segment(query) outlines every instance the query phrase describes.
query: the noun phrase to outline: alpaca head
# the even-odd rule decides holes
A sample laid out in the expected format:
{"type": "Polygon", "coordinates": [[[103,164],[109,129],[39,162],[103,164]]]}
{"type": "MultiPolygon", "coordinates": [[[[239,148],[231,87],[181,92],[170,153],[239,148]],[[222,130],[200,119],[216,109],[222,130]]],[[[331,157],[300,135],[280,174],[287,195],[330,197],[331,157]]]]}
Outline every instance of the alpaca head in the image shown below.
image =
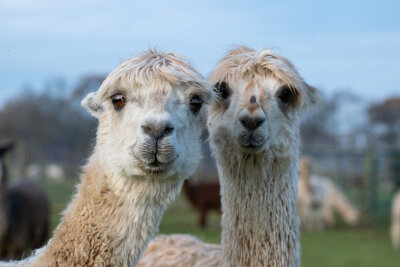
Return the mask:
{"type": "Polygon", "coordinates": [[[297,147],[298,137],[299,115],[309,104],[316,101],[317,91],[305,83],[299,75],[292,64],[286,59],[274,53],[269,49],[257,51],[244,47],[240,47],[230,51],[219,63],[209,79],[214,85],[220,101],[210,106],[208,122],[211,139],[216,146],[232,146],[240,153],[253,154],[268,153],[277,154],[281,156],[290,151],[290,147],[297,147]]]}
{"type": "Polygon", "coordinates": [[[214,93],[206,80],[197,72],[181,57],[175,54],[149,50],[123,63],[105,79],[98,91],[89,94],[81,103],[99,120],[96,150],[100,158],[101,164],[114,174],[128,178],[153,177],[159,179],[171,178],[172,179],[189,177],[195,170],[201,157],[201,146],[200,138],[205,118],[205,104],[214,99],[214,93]]]}

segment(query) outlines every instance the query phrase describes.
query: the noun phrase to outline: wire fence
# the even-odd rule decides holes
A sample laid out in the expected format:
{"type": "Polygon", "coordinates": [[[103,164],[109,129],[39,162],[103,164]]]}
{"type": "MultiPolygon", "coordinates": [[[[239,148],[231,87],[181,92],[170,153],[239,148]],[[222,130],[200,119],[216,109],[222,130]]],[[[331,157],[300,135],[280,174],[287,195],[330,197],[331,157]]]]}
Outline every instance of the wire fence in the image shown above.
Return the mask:
{"type": "Polygon", "coordinates": [[[312,166],[314,174],[324,176],[329,178],[345,192],[348,197],[356,206],[360,208],[364,216],[372,218],[390,216],[390,210],[392,197],[395,191],[400,189],[400,149],[394,149],[370,148],[365,149],[353,148],[342,149],[327,147],[322,148],[302,148],[302,154],[311,157],[313,162],[312,166]]]}

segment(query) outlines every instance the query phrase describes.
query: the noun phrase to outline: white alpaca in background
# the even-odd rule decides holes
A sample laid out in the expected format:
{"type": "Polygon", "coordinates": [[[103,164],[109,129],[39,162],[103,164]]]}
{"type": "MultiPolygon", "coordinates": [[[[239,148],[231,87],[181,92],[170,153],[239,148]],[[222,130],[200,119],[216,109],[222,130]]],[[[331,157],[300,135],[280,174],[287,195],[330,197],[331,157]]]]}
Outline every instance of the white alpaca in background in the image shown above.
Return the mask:
{"type": "Polygon", "coordinates": [[[391,210],[392,215],[391,236],[392,244],[394,249],[396,250],[400,250],[400,191],[398,191],[393,198],[392,205],[392,212],[391,210]]]}
{"type": "Polygon", "coordinates": [[[165,208],[180,192],[184,179],[193,174],[201,158],[201,135],[204,121],[205,109],[202,104],[213,98],[213,91],[206,80],[178,55],[149,50],[123,63],[106,78],[98,91],[89,94],[82,103],[99,121],[96,145],[82,176],[82,181],[53,236],[47,245],[38,251],[30,258],[21,262],[8,263],[12,265],[45,267],[58,266],[136,266],[138,260],[147,244],[157,230],[165,208]]]}
{"type": "Polygon", "coordinates": [[[335,217],[335,211],[342,217],[347,224],[353,226],[357,225],[359,221],[360,213],[358,209],[352,204],[349,201],[342,191],[328,178],[314,175],[316,176],[311,176],[311,180],[310,182],[313,187],[317,187],[319,186],[325,190],[325,197],[323,207],[323,216],[326,227],[331,227],[335,226],[336,222],[335,217]]]}
{"type": "Polygon", "coordinates": [[[336,223],[335,216],[335,212],[339,214],[344,220],[348,224],[353,226],[357,224],[359,220],[359,212],[348,200],[342,191],[328,178],[311,174],[311,164],[310,159],[306,158],[301,160],[300,166],[298,188],[298,210],[302,226],[303,229],[309,231],[320,231],[328,227],[333,227],[336,223]]]}
{"type": "Polygon", "coordinates": [[[308,231],[320,231],[325,228],[322,213],[323,215],[323,206],[325,195],[324,196],[325,190],[319,185],[311,184],[310,179],[311,181],[311,163],[309,158],[303,157],[300,159],[299,168],[298,193],[297,208],[300,220],[301,225],[301,229],[308,231]]]}
{"type": "Polygon", "coordinates": [[[222,221],[222,250],[218,247],[211,247],[188,236],[163,236],[153,241],[141,260],[138,266],[236,266],[277,266],[285,267],[300,266],[299,218],[296,212],[300,114],[312,103],[316,101],[317,91],[306,84],[289,61],[268,49],[257,51],[243,46],[229,52],[218,64],[211,76],[210,81],[215,85],[220,101],[210,106],[208,113],[208,127],[210,135],[210,146],[216,158],[221,185],[222,221]],[[181,245],[189,243],[194,244],[189,251],[181,245]],[[209,255],[205,254],[206,250],[216,252],[209,255]],[[185,253],[177,253],[183,249],[185,253]]]}

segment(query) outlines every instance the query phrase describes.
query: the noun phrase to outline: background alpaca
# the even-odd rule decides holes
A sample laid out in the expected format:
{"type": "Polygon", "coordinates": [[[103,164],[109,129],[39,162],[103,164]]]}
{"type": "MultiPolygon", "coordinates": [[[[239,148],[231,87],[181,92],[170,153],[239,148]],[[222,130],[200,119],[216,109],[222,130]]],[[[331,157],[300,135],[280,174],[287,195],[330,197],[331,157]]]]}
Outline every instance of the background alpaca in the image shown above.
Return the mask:
{"type": "Polygon", "coordinates": [[[220,197],[220,185],[218,181],[219,180],[203,181],[193,183],[188,180],[185,180],[182,191],[193,207],[197,209],[200,214],[199,219],[199,223],[200,227],[204,228],[207,223],[207,216],[208,212],[214,210],[219,212],[221,210],[220,197]]]}
{"type": "Polygon", "coordinates": [[[336,211],[344,220],[347,224],[352,225],[356,225],[359,221],[359,213],[358,209],[353,206],[349,201],[342,191],[329,179],[325,177],[317,176],[312,176],[310,181],[313,187],[317,187],[316,183],[325,188],[325,192],[326,192],[323,206],[323,214],[324,222],[327,227],[334,227],[336,223],[335,216],[336,211]]]}
{"type": "Polygon", "coordinates": [[[324,224],[322,214],[322,209],[324,198],[324,192],[323,188],[319,188],[315,185],[310,183],[311,175],[310,158],[302,157],[299,163],[298,195],[297,204],[297,209],[299,216],[301,224],[301,228],[307,231],[320,231],[324,229],[324,224]]]}
{"type": "Polygon", "coordinates": [[[302,228],[309,231],[317,231],[322,230],[327,227],[332,227],[336,224],[335,213],[339,214],[347,224],[354,225],[358,223],[359,219],[359,211],[349,202],[344,193],[327,178],[315,175],[311,175],[311,160],[307,158],[303,158],[300,164],[299,179],[298,186],[299,190],[298,199],[298,210],[302,225],[302,228]]]}
{"type": "Polygon", "coordinates": [[[24,254],[30,250],[41,247],[47,241],[49,222],[49,204],[46,195],[40,187],[34,182],[27,180],[22,180],[10,183],[8,180],[8,169],[6,164],[5,155],[15,146],[11,143],[0,146],[0,158],[2,174],[1,179],[0,206],[0,255],[1,259],[20,259],[24,254]]]}
{"type": "Polygon", "coordinates": [[[208,136],[207,132],[205,130],[202,137],[203,142],[202,147],[203,157],[196,171],[192,176],[190,180],[185,180],[182,191],[183,193],[191,204],[199,213],[199,224],[201,227],[205,227],[207,222],[207,212],[214,210],[219,212],[221,208],[220,195],[220,185],[218,179],[218,173],[215,160],[211,154],[210,148],[207,142],[208,136]]]}
{"type": "Polygon", "coordinates": [[[49,243],[32,257],[21,263],[37,266],[135,266],[142,251],[157,229],[165,208],[180,191],[184,179],[193,174],[199,162],[201,155],[200,137],[205,113],[202,103],[213,100],[213,92],[208,83],[181,57],[175,54],[149,50],[123,63],[107,77],[97,91],[89,94],[82,103],[99,121],[97,133],[96,145],[82,176],[82,182],[49,243]]]}
{"type": "MultiPolygon", "coordinates": [[[[222,261],[225,266],[300,266],[299,222],[296,210],[299,137],[299,115],[309,104],[316,101],[317,92],[305,84],[290,62],[268,49],[257,51],[244,47],[240,47],[231,51],[219,62],[210,79],[215,85],[220,101],[209,107],[208,127],[210,134],[210,145],[216,157],[221,185],[222,207],[222,261]]],[[[201,244],[184,254],[176,257],[174,262],[166,265],[163,260],[173,249],[180,250],[179,246],[160,246],[157,259],[152,256],[156,251],[146,251],[141,261],[140,266],[184,266],[179,263],[185,259],[195,257],[197,251],[203,249],[201,244]]],[[[203,266],[215,266],[215,258],[211,256],[209,265],[205,262],[203,266]]]]}
{"type": "Polygon", "coordinates": [[[394,249],[396,250],[400,250],[400,191],[398,191],[393,198],[392,205],[392,217],[391,234],[392,244],[394,249]]]}

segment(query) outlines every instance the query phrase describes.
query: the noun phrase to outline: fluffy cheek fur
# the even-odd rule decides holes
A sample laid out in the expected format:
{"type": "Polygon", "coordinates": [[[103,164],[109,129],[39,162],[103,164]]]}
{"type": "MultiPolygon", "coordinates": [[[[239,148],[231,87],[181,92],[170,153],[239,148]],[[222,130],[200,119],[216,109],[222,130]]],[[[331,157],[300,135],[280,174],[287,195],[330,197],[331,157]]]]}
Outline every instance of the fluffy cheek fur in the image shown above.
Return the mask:
{"type": "MultiPolygon", "coordinates": [[[[176,170],[179,171],[181,178],[187,178],[192,175],[195,171],[202,157],[201,144],[200,139],[202,131],[201,119],[204,114],[190,114],[191,118],[187,124],[187,119],[183,112],[180,112],[176,114],[177,127],[176,134],[176,139],[179,146],[176,147],[176,149],[178,156],[175,166],[176,170]],[[186,121],[186,123],[182,122],[186,121]]],[[[202,113],[204,112],[202,109],[202,113]]]]}
{"type": "Polygon", "coordinates": [[[298,146],[299,134],[299,117],[296,112],[284,114],[278,107],[274,107],[276,108],[271,109],[267,116],[267,118],[269,125],[273,125],[273,127],[269,127],[270,141],[264,149],[264,150],[274,154],[276,156],[285,157],[293,155],[297,152],[293,150],[298,146]]]}
{"type": "Polygon", "coordinates": [[[210,109],[207,123],[207,127],[209,131],[209,139],[211,143],[210,148],[215,154],[224,153],[234,153],[235,142],[233,141],[232,120],[227,120],[223,119],[224,115],[218,112],[214,112],[210,109]]]}
{"type": "MultiPolygon", "coordinates": [[[[136,159],[132,156],[131,147],[136,142],[137,138],[138,127],[139,127],[138,123],[130,122],[122,112],[127,112],[124,110],[119,114],[113,111],[103,114],[99,121],[99,126],[97,134],[97,148],[102,156],[100,160],[103,166],[111,172],[116,174],[121,177],[134,176],[141,176],[145,174],[137,167],[138,163],[136,159]]],[[[140,114],[141,117],[144,114],[140,114]]]]}

